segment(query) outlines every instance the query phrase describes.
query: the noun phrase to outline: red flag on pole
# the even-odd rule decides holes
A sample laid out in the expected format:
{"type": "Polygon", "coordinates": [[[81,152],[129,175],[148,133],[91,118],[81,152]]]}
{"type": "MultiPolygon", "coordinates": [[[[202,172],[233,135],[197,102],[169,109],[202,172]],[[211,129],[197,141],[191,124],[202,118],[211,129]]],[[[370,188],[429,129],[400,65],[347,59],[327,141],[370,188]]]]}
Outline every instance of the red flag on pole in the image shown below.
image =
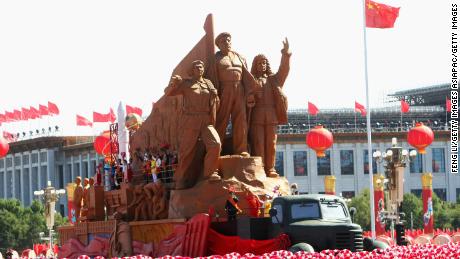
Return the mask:
{"type": "Polygon", "coordinates": [[[23,120],[27,120],[32,119],[31,116],[29,109],[25,108],[23,108],[21,109],[22,115],[23,120]]]}
{"type": "Polygon", "coordinates": [[[22,120],[22,115],[21,111],[15,109],[13,112],[15,120],[19,121],[22,120]]]}
{"type": "Polygon", "coordinates": [[[109,119],[112,123],[116,120],[116,117],[112,108],[110,108],[109,119]]]}
{"type": "Polygon", "coordinates": [[[316,114],[320,111],[319,110],[313,103],[309,102],[308,103],[308,113],[312,115],[318,115],[316,114]]]}
{"type": "Polygon", "coordinates": [[[93,126],[92,122],[87,119],[84,117],[77,114],[76,117],[76,122],[77,126],[88,126],[92,127],[93,126]]]}
{"type": "Polygon", "coordinates": [[[110,112],[106,114],[102,114],[97,112],[93,112],[93,122],[111,122],[113,123],[115,121],[116,117],[112,108],[110,108],[110,112]]]}
{"type": "Polygon", "coordinates": [[[48,101],[48,108],[50,115],[59,115],[59,110],[56,104],[53,103],[48,101]]]}
{"type": "Polygon", "coordinates": [[[5,110],[5,115],[7,122],[11,122],[16,121],[14,113],[6,111],[5,110]]]}
{"type": "Polygon", "coordinates": [[[446,101],[446,110],[447,112],[451,112],[451,100],[447,98],[446,101]]]}
{"type": "Polygon", "coordinates": [[[0,114],[0,124],[4,122],[7,122],[6,116],[4,114],[0,114]]]}
{"type": "Polygon", "coordinates": [[[355,110],[356,112],[360,112],[362,116],[366,116],[366,110],[364,106],[355,101],[355,110]]]}
{"type": "Polygon", "coordinates": [[[41,116],[40,111],[35,108],[31,106],[30,105],[30,110],[29,108],[31,119],[33,119],[40,118],[41,116]]]}
{"type": "Polygon", "coordinates": [[[126,114],[134,113],[140,115],[138,116],[142,116],[142,109],[140,108],[128,105],[126,105],[126,114]]]}
{"type": "Polygon", "coordinates": [[[366,0],[365,6],[366,12],[366,27],[371,28],[393,28],[396,20],[399,14],[399,7],[394,7],[369,0],[366,0]]]}
{"type": "Polygon", "coordinates": [[[47,106],[43,105],[40,104],[39,107],[40,115],[44,116],[46,115],[50,115],[50,114],[49,110],[47,106]]]}
{"type": "Polygon", "coordinates": [[[408,103],[403,100],[401,100],[401,111],[402,113],[406,113],[409,112],[410,107],[408,103]]]}

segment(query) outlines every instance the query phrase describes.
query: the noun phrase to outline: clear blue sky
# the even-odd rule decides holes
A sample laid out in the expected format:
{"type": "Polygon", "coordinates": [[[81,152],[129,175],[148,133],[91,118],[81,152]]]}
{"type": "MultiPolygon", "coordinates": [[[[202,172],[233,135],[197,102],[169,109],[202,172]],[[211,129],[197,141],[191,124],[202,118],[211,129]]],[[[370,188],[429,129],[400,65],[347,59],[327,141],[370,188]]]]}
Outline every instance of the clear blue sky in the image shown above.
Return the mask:
{"type": "MultiPolygon", "coordinates": [[[[225,31],[232,33],[234,49],[246,57],[249,64],[257,53],[267,54],[274,69],[278,67],[283,38],[288,37],[291,44],[292,55],[291,73],[284,86],[291,108],[304,108],[309,100],[321,108],[353,107],[355,100],[365,104],[363,49],[362,0],[344,1],[337,0],[325,1],[266,1],[82,1],[4,1],[0,2],[0,86],[2,90],[0,97],[0,112],[32,105],[44,104],[49,100],[58,104],[61,110],[60,118],[52,118],[50,124],[61,124],[69,134],[76,134],[75,113],[92,118],[92,111],[107,112],[110,106],[116,109],[119,101],[143,108],[145,113],[150,111],[152,101],[159,99],[174,67],[204,33],[202,27],[207,13],[214,13],[215,34],[225,31]]],[[[399,90],[449,82],[450,5],[458,1],[394,0],[381,0],[382,3],[402,7],[394,29],[367,29],[369,83],[372,106],[381,106],[383,95],[399,90]]],[[[26,127],[46,125],[47,120],[22,125],[26,127]]],[[[80,129],[78,133],[93,132],[88,129],[80,129]]]]}

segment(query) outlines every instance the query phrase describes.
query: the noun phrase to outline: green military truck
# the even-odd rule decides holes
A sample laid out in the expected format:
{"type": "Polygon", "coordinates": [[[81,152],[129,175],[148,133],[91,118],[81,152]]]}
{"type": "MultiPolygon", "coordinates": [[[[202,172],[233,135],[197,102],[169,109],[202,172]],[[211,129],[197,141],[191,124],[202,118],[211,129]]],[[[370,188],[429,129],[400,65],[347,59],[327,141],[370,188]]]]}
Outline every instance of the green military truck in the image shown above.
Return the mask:
{"type": "Polygon", "coordinates": [[[306,195],[284,196],[274,198],[270,212],[271,220],[269,236],[275,236],[283,233],[288,234],[293,245],[290,250],[295,251],[304,250],[311,251],[312,247],[316,252],[327,249],[347,249],[353,251],[363,251],[363,237],[362,228],[358,225],[353,223],[348,209],[343,199],[333,195],[310,194],[306,195]]]}

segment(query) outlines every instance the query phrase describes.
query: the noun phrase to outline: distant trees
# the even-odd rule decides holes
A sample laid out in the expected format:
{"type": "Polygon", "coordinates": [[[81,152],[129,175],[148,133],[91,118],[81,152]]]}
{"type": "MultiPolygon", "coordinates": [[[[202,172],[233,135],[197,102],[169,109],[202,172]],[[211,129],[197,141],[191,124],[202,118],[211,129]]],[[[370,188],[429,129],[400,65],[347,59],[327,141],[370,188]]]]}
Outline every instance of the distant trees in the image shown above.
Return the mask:
{"type": "MultiPolygon", "coordinates": [[[[460,228],[460,199],[458,199],[456,203],[442,201],[433,191],[434,228],[447,228],[451,229],[456,228],[460,228]]],[[[414,229],[423,229],[423,206],[422,199],[411,193],[405,193],[402,205],[402,211],[405,215],[406,224],[406,228],[410,228],[411,220],[410,216],[412,211],[413,223],[414,229]]],[[[351,200],[348,204],[349,207],[354,207],[358,210],[353,220],[365,230],[370,230],[370,212],[369,195],[370,197],[369,189],[366,189],[357,196],[351,199],[351,200]]]]}
{"type": "MultiPolygon", "coordinates": [[[[34,243],[41,243],[39,233],[43,232],[47,233],[47,229],[44,214],[44,206],[38,201],[34,200],[30,207],[23,207],[19,201],[15,199],[0,199],[0,253],[5,254],[7,248],[12,248],[16,250],[20,253],[23,249],[32,248],[34,243]]],[[[55,226],[61,225],[67,221],[67,219],[62,217],[59,213],[55,213],[55,226]]]]}

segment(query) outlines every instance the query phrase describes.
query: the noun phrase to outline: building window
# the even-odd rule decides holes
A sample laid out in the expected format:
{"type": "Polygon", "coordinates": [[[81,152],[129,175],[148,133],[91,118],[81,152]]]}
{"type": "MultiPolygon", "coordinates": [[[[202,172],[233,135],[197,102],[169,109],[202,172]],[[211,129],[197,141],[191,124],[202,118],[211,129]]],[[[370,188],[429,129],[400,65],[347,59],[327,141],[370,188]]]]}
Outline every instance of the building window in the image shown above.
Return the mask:
{"type": "Polygon", "coordinates": [[[284,153],[279,151],[276,152],[275,165],[275,169],[280,176],[284,176],[284,153]]]}
{"type": "MultiPolygon", "coordinates": [[[[419,153],[417,153],[416,157],[410,161],[410,173],[422,173],[423,171],[423,164],[422,155],[419,153]]],[[[413,149],[409,150],[412,151],[413,149]]]]}
{"type": "Polygon", "coordinates": [[[433,173],[442,172],[446,172],[445,167],[445,161],[444,148],[433,148],[432,151],[432,169],[433,173]]]}
{"type": "Polygon", "coordinates": [[[21,156],[15,156],[14,158],[14,162],[15,166],[17,166],[21,165],[21,156]]]}
{"type": "Polygon", "coordinates": [[[342,191],[342,197],[347,199],[351,199],[351,198],[355,197],[355,191],[342,191]]]}
{"type": "Polygon", "coordinates": [[[40,190],[39,185],[38,178],[39,180],[38,167],[32,167],[32,191],[36,191],[40,190]]]}
{"type": "Polygon", "coordinates": [[[64,174],[63,165],[59,165],[58,167],[59,183],[58,188],[63,189],[64,187],[64,174]]]}
{"type": "Polygon", "coordinates": [[[30,201],[30,190],[29,186],[30,180],[29,176],[30,172],[29,168],[24,168],[23,171],[23,183],[24,181],[23,188],[23,194],[24,198],[23,202],[24,206],[29,206],[31,202],[30,201]]]}
{"type": "Polygon", "coordinates": [[[447,196],[446,195],[446,189],[444,188],[440,188],[438,189],[433,189],[433,192],[436,193],[436,194],[441,200],[446,201],[447,196]]]}
{"type": "Polygon", "coordinates": [[[4,173],[2,170],[0,173],[0,196],[1,198],[5,198],[4,196],[4,192],[3,188],[4,186],[4,173]]]}
{"type": "Polygon", "coordinates": [[[456,200],[459,201],[460,199],[460,188],[456,188],[456,200]]]}
{"type": "Polygon", "coordinates": [[[6,167],[12,167],[12,157],[8,157],[7,159],[6,157],[6,167]]]}
{"type": "Polygon", "coordinates": [[[25,156],[24,154],[22,158],[23,162],[23,165],[29,165],[29,155],[27,154],[25,156]]]}
{"type": "MultiPolygon", "coordinates": [[[[363,154],[364,168],[364,174],[369,174],[368,152],[368,150],[364,150],[363,154]]],[[[378,169],[376,160],[374,159],[372,159],[373,174],[377,174],[378,169]]],[[[373,149],[372,152],[373,153],[377,150],[373,149]]]]}
{"type": "Polygon", "coordinates": [[[5,159],[0,159],[0,168],[4,168],[5,163],[5,159]]]}
{"type": "Polygon", "coordinates": [[[38,153],[32,153],[31,157],[32,163],[38,163],[38,153]]]}
{"type": "Polygon", "coordinates": [[[354,167],[353,154],[353,150],[340,150],[340,156],[341,174],[344,175],[353,175],[354,173],[354,167]]]}
{"type": "Polygon", "coordinates": [[[81,178],[88,178],[88,170],[89,172],[88,167],[88,163],[85,161],[83,161],[82,165],[83,177],[81,178]]]}
{"type": "Polygon", "coordinates": [[[40,161],[41,163],[45,163],[47,160],[47,152],[41,152],[40,155],[40,161]]]}
{"type": "Polygon", "coordinates": [[[422,194],[422,189],[411,189],[411,193],[420,198],[421,198],[422,194]]]}
{"type": "Polygon", "coordinates": [[[305,151],[294,151],[293,154],[294,172],[294,176],[304,176],[308,175],[307,166],[307,152],[305,151]]]}
{"type": "Polygon", "coordinates": [[[317,160],[317,167],[318,175],[331,175],[331,166],[330,151],[328,150],[326,151],[325,152],[325,157],[318,157],[317,160]]]}
{"type": "Polygon", "coordinates": [[[21,200],[21,189],[22,183],[21,179],[22,173],[21,175],[21,170],[15,170],[14,172],[16,176],[15,177],[15,198],[21,200]]]}
{"type": "Polygon", "coordinates": [[[9,199],[14,197],[13,190],[13,173],[10,169],[8,172],[7,170],[7,183],[6,181],[7,189],[7,194],[6,198],[8,198],[9,199]]]}
{"type": "Polygon", "coordinates": [[[47,166],[41,166],[40,178],[41,180],[41,188],[46,188],[47,184],[48,177],[47,176],[47,166]]]}

